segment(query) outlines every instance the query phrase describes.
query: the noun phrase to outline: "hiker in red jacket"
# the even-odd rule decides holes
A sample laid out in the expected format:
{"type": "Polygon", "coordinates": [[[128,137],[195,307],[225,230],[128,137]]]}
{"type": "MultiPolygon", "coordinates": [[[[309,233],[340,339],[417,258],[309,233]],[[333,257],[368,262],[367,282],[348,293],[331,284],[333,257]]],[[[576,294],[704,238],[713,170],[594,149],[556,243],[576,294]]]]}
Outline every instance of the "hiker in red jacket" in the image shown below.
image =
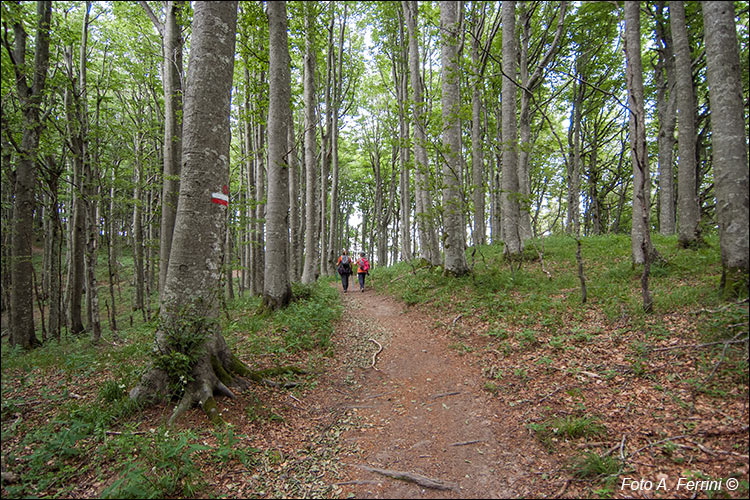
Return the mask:
{"type": "Polygon", "coordinates": [[[360,287],[360,291],[364,293],[365,278],[369,271],[370,265],[368,261],[365,257],[365,253],[360,251],[360,256],[356,263],[358,267],[358,279],[360,287]]]}

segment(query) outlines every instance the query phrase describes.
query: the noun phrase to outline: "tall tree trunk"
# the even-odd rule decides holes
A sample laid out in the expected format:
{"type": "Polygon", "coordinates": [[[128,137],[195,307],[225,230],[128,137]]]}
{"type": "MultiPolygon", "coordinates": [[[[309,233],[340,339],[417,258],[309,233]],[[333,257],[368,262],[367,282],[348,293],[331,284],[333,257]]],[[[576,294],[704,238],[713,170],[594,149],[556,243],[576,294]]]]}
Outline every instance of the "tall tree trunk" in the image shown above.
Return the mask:
{"type": "MultiPolygon", "coordinates": [[[[156,334],[157,359],[178,352],[190,359],[191,370],[181,375],[190,381],[184,386],[184,393],[170,420],[170,424],[183,412],[195,404],[200,404],[213,423],[222,422],[214,398],[214,392],[234,396],[227,386],[232,382],[232,373],[246,374],[246,367],[229,351],[217,320],[221,299],[221,264],[227,205],[222,189],[229,183],[230,126],[229,122],[237,12],[237,2],[196,2],[193,26],[193,39],[189,64],[184,112],[184,143],[180,191],[171,256],[161,304],[160,326],[156,334]]],[[[149,402],[161,398],[168,389],[169,375],[157,361],[130,393],[131,398],[140,402],[149,402]]]]}
{"type": "Polygon", "coordinates": [[[670,11],[671,27],[675,56],[677,100],[678,149],[679,153],[678,180],[678,224],[679,228],[678,239],[681,247],[691,247],[698,243],[700,237],[699,232],[700,208],[698,202],[697,187],[696,138],[695,116],[697,107],[693,84],[690,50],[685,19],[685,9],[682,1],[669,1],[670,11]]]}
{"type": "Polygon", "coordinates": [[[264,294],[263,299],[264,306],[273,310],[286,306],[291,300],[291,290],[287,269],[287,258],[289,250],[289,228],[288,209],[289,205],[288,172],[288,147],[287,147],[291,92],[290,73],[290,58],[288,49],[286,7],[286,1],[268,3],[269,43],[269,103],[268,126],[269,133],[268,150],[268,189],[267,254],[265,262],[264,294]]]}
{"type": "Polygon", "coordinates": [[[484,30],[484,3],[482,3],[482,11],[481,16],[477,11],[477,7],[473,5],[473,19],[471,47],[472,66],[475,73],[472,83],[472,110],[471,133],[472,152],[471,163],[471,190],[474,209],[474,222],[472,236],[473,245],[483,245],[486,241],[485,212],[485,185],[484,178],[485,172],[482,121],[482,101],[481,90],[483,82],[482,65],[482,59],[480,55],[480,43],[482,34],[484,30]]]}
{"type": "Polygon", "coordinates": [[[48,301],[49,307],[48,327],[49,337],[60,340],[61,336],[62,316],[61,262],[62,248],[62,226],[60,214],[60,206],[58,194],[59,186],[59,179],[63,172],[64,164],[58,162],[54,155],[48,155],[44,164],[46,172],[46,180],[50,196],[47,220],[46,243],[47,251],[45,295],[48,301]]]}
{"type": "Polygon", "coordinates": [[[84,268],[86,296],[86,312],[90,332],[94,343],[98,342],[101,336],[101,326],[99,316],[98,295],[96,276],[98,232],[97,202],[98,174],[94,174],[92,167],[92,156],[89,151],[90,147],[89,135],[87,72],[87,52],[88,30],[91,1],[86,1],[85,6],[85,11],[82,29],[82,35],[79,56],[79,71],[78,94],[75,98],[78,124],[77,131],[78,136],[74,140],[80,148],[76,153],[82,165],[82,176],[80,185],[82,206],[84,211],[85,231],[82,236],[85,242],[84,268]]]}
{"type": "MultiPolygon", "coordinates": [[[[265,172],[265,126],[259,122],[256,127],[255,188],[255,195],[256,205],[255,216],[253,272],[254,282],[253,286],[254,294],[261,295],[264,289],[265,247],[265,219],[266,215],[265,172]]],[[[265,76],[264,72],[261,72],[261,81],[265,76]]]]}
{"type": "Polygon", "coordinates": [[[335,79],[334,46],[335,9],[333,1],[328,5],[330,12],[330,19],[328,27],[328,38],[326,54],[326,78],[324,102],[325,109],[324,130],[321,123],[321,152],[322,158],[320,176],[320,211],[318,215],[320,227],[320,274],[326,276],[333,273],[332,269],[334,252],[328,246],[328,234],[329,230],[328,225],[328,178],[330,173],[332,161],[332,152],[331,147],[333,114],[332,105],[332,88],[335,79]]]}
{"type": "Polygon", "coordinates": [[[16,79],[16,86],[23,116],[23,131],[15,177],[11,258],[11,300],[10,345],[28,349],[38,344],[34,329],[33,306],[33,270],[32,259],[33,219],[35,204],[35,194],[37,154],[42,127],[40,106],[42,102],[49,63],[49,37],[51,13],[51,2],[38,1],[37,6],[37,25],[32,79],[29,85],[26,63],[26,45],[27,35],[20,21],[14,25],[15,45],[12,57],[16,79]]]}
{"type": "Polygon", "coordinates": [[[406,21],[409,40],[409,62],[413,101],[414,127],[415,177],[415,186],[417,202],[417,208],[416,215],[419,235],[420,249],[420,256],[434,266],[439,265],[441,261],[433,204],[430,194],[429,173],[429,166],[426,145],[426,121],[424,108],[423,87],[420,69],[417,33],[417,2],[404,0],[402,4],[406,21]]]}
{"type": "Polygon", "coordinates": [[[68,247],[69,261],[68,299],[67,303],[70,332],[75,335],[84,331],[84,327],[81,310],[85,283],[85,257],[86,210],[84,166],[85,162],[85,133],[83,129],[82,114],[80,109],[81,99],[79,92],[77,79],[74,73],[73,52],[73,45],[65,48],[65,54],[69,85],[65,90],[64,101],[67,118],[67,138],[73,158],[72,209],[72,216],[70,234],[70,243],[68,247]]]}
{"type": "Polygon", "coordinates": [[[144,172],[140,157],[141,145],[141,134],[137,133],[134,138],[135,164],[135,182],[133,198],[134,202],[133,209],[132,240],[134,259],[135,296],[134,299],[133,310],[140,310],[145,322],[146,318],[144,295],[145,278],[144,267],[144,247],[142,222],[143,218],[142,214],[143,200],[142,190],[144,172]]]}
{"type": "Polygon", "coordinates": [[[726,298],[733,298],[748,293],[749,228],[748,167],[747,139],[743,114],[742,77],[733,2],[710,2],[702,1],[707,59],[707,72],[712,120],[712,137],[720,245],[722,262],[721,293],[726,298]]]}
{"type": "Polygon", "coordinates": [[[316,228],[316,223],[319,218],[317,209],[317,156],[316,151],[315,84],[316,51],[314,46],[315,12],[313,2],[304,3],[306,12],[305,23],[304,92],[304,100],[305,112],[304,116],[305,132],[306,199],[305,216],[306,221],[305,238],[305,259],[302,277],[302,283],[311,283],[317,280],[318,274],[318,257],[319,247],[316,228]]]}
{"type": "Polygon", "coordinates": [[[302,271],[301,261],[302,249],[302,244],[300,230],[299,179],[299,170],[297,152],[297,147],[295,139],[293,114],[290,106],[289,111],[287,134],[287,140],[289,184],[289,200],[290,206],[289,215],[290,237],[289,265],[288,265],[290,281],[295,282],[299,281],[302,271]]]}
{"type": "Polygon", "coordinates": [[[161,218],[159,266],[159,294],[163,292],[167,272],[178,199],[181,155],[182,133],[181,115],[182,111],[182,74],[183,60],[181,27],[180,18],[184,5],[184,1],[166,1],[166,17],[163,36],[164,127],[163,168],[163,186],[161,204],[161,218]]]}
{"type": "Polygon", "coordinates": [[[107,260],[109,280],[109,295],[111,308],[109,313],[110,319],[110,328],[115,336],[117,331],[116,315],[115,284],[118,276],[117,271],[117,242],[118,236],[115,224],[115,202],[116,198],[115,179],[117,179],[118,165],[116,162],[113,166],[111,184],[110,188],[109,213],[107,220],[107,232],[108,236],[107,243],[107,260]]]}
{"type": "Polygon", "coordinates": [[[444,229],[444,273],[457,277],[465,274],[469,271],[465,255],[465,231],[463,223],[464,204],[462,203],[459,154],[461,154],[460,119],[460,101],[458,67],[458,31],[460,24],[460,2],[446,1],[440,4],[441,29],[442,91],[443,141],[444,147],[443,174],[444,178],[443,199],[444,229]]]}
{"type": "MultiPolygon", "coordinates": [[[[568,183],[568,199],[567,232],[578,238],[580,233],[580,195],[581,173],[581,131],[582,111],[584,92],[584,83],[577,78],[574,84],[574,99],[568,136],[571,157],[568,163],[569,168],[568,183]]],[[[580,77],[580,62],[581,54],[577,54],[576,65],[576,72],[580,77]]]]}
{"type": "Polygon", "coordinates": [[[557,52],[559,42],[562,37],[567,6],[567,1],[561,1],[559,7],[559,14],[554,38],[545,54],[530,74],[529,64],[529,47],[532,9],[527,8],[532,3],[524,2],[524,9],[523,44],[521,48],[520,63],[520,73],[522,90],[519,120],[520,148],[518,159],[518,174],[519,192],[524,201],[519,205],[520,217],[519,227],[522,244],[532,237],[530,209],[531,201],[529,161],[533,144],[531,130],[531,106],[533,92],[541,85],[545,71],[557,52]]]}
{"type": "Polygon", "coordinates": [[[411,198],[409,165],[410,161],[409,134],[409,122],[406,115],[407,111],[406,102],[408,98],[408,46],[405,39],[404,24],[404,14],[400,8],[398,14],[398,32],[399,50],[395,51],[393,64],[394,76],[399,75],[394,80],[396,91],[399,119],[399,190],[400,194],[399,201],[401,252],[401,259],[407,261],[411,260],[413,255],[410,231],[411,198]]]}
{"type": "Polygon", "coordinates": [[[659,46],[659,61],[656,67],[655,76],[655,82],[658,88],[657,101],[657,109],[659,120],[658,145],[659,197],[659,225],[660,233],[664,235],[675,234],[676,224],[674,176],[674,155],[676,111],[675,66],[673,58],[673,46],[671,34],[667,33],[666,27],[661,16],[663,9],[664,1],[656,3],[659,15],[656,24],[657,42],[659,46]]]}
{"type": "MultiPolygon", "coordinates": [[[[255,282],[254,277],[255,270],[254,265],[254,244],[255,240],[254,236],[255,228],[254,224],[255,214],[255,198],[254,149],[253,128],[249,118],[243,122],[243,136],[245,147],[245,165],[247,185],[246,188],[246,196],[248,207],[248,215],[245,226],[246,243],[244,247],[245,259],[247,270],[245,277],[245,286],[249,291],[251,295],[255,295],[259,292],[253,287],[255,282]]],[[[248,117],[251,112],[251,91],[249,83],[251,79],[247,66],[245,64],[244,73],[246,85],[244,107],[248,117]]]]}
{"type": "MultiPolygon", "coordinates": [[[[333,96],[332,101],[331,144],[332,166],[331,175],[332,179],[329,218],[329,224],[328,254],[327,261],[331,272],[336,271],[333,267],[340,244],[339,219],[340,214],[339,199],[340,182],[339,145],[339,115],[342,99],[342,90],[344,43],[345,32],[348,15],[348,6],[344,3],[344,12],[339,27],[339,35],[336,59],[333,64],[336,70],[333,74],[333,96]]],[[[291,119],[288,126],[292,127],[291,119]]]]}
{"type": "Polygon", "coordinates": [[[626,74],[628,93],[628,104],[630,113],[629,130],[631,145],[631,159],[634,173],[633,220],[631,235],[631,246],[634,263],[644,265],[641,281],[644,311],[651,312],[653,302],[648,285],[652,250],[650,237],[649,208],[649,169],[646,139],[643,81],[643,73],[641,61],[640,26],[640,2],[626,2],[624,6],[625,16],[625,32],[626,74]]]}
{"type": "Polygon", "coordinates": [[[629,130],[631,145],[631,159],[633,167],[633,180],[634,186],[632,203],[633,211],[631,234],[631,247],[633,263],[637,265],[646,264],[647,254],[651,251],[649,213],[650,209],[650,184],[646,140],[643,82],[643,75],[640,50],[640,27],[639,4],[629,5],[625,3],[626,25],[626,44],[628,95],[628,104],[630,112],[629,130]]]}
{"type": "Polygon", "coordinates": [[[502,6],[503,42],[502,47],[503,55],[502,64],[503,68],[502,91],[502,123],[503,143],[501,213],[502,235],[505,243],[504,254],[509,258],[514,259],[519,258],[523,248],[523,243],[520,232],[520,215],[518,165],[518,135],[516,105],[517,88],[515,82],[511,80],[516,78],[516,69],[517,49],[515,29],[515,11],[516,1],[505,1],[502,6]]]}

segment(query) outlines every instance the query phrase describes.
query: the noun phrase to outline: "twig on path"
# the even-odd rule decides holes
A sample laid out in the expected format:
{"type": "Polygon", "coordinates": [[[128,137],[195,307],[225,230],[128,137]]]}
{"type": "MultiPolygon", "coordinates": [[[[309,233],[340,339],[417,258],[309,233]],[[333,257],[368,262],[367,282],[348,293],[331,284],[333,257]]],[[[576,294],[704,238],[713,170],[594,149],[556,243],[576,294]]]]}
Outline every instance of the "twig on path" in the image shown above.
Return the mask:
{"type": "Polygon", "coordinates": [[[376,473],[396,479],[413,482],[423,487],[441,490],[455,490],[457,486],[446,483],[442,481],[429,478],[418,474],[387,469],[382,469],[359,464],[358,467],[364,470],[376,473]]]}
{"type": "Polygon", "coordinates": [[[397,390],[391,390],[393,391],[388,391],[386,392],[373,395],[362,398],[362,400],[366,400],[373,399],[383,396],[391,394],[397,392],[397,390]]]}
{"type": "Polygon", "coordinates": [[[556,389],[540,399],[537,403],[537,404],[542,402],[544,401],[561,390],[566,388],[568,386],[563,386],[556,388],[556,389]]]}
{"type": "Polygon", "coordinates": [[[371,480],[349,480],[351,481],[346,481],[334,483],[334,485],[372,485],[381,484],[381,481],[371,480]]]}
{"type": "Polygon", "coordinates": [[[443,397],[451,396],[460,394],[460,391],[455,391],[451,392],[441,393],[435,395],[430,398],[435,399],[443,397]]]}
{"type": "Polygon", "coordinates": [[[379,348],[377,352],[373,354],[373,358],[372,362],[371,367],[377,371],[379,371],[379,369],[375,367],[376,359],[377,356],[383,349],[380,343],[379,343],[375,340],[371,338],[369,340],[375,343],[379,348]]]}
{"type": "Polygon", "coordinates": [[[735,340],[740,334],[745,334],[748,332],[740,332],[734,339],[726,341],[722,341],[712,342],[700,344],[680,345],[668,347],[652,349],[652,352],[662,351],[666,351],[683,348],[701,348],[721,344],[731,344],[748,342],[748,338],[741,339],[735,340]]]}
{"type": "Polygon", "coordinates": [[[458,442],[450,444],[450,446],[462,446],[474,444],[479,443],[484,441],[482,440],[469,440],[471,441],[459,442],[458,442]]]}
{"type": "Polygon", "coordinates": [[[462,319],[463,315],[464,314],[460,314],[455,318],[453,319],[452,324],[452,328],[455,328],[456,324],[458,320],[462,319]]]}
{"type": "Polygon", "coordinates": [[[566,479],[562,487],[550,498],[560,498],[567,488],[571,480],[570,479],[566,479]]]}

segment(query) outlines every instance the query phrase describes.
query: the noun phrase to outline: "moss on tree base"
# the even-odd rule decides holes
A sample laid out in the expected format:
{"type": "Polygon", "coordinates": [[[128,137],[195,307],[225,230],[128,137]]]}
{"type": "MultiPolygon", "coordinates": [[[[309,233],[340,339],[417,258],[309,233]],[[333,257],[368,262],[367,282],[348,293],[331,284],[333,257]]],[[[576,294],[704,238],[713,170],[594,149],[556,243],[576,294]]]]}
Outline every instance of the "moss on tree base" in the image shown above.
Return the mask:
{"type": "Polygon", "coordinates": [[[723,267],[720,288],[720,296],[722,300],[733,300],[748,296],[748,289],[750,282],[748,270],[739,268],[729,268],[723,267]]]}

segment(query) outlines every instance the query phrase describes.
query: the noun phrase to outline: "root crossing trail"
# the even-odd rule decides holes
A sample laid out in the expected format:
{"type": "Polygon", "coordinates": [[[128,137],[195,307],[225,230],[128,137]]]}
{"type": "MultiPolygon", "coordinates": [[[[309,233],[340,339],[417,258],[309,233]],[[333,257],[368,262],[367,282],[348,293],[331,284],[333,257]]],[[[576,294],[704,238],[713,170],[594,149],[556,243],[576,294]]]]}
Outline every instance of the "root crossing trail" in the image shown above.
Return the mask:
{"type": "Polygon", "coordinates": [[[524,457],[538,452],[526,430],[515,422],[505,421],[496,404],[482,387],[483,381],[479,367],[470,365],[469,356],[461,356],[445,328],[438,328],[434,320],[370,289],[361,294],[358,290],[342,294],[345,311],[336,333],[338,355],[357,362],[354,368],[350,363],[347,374],[330,372],[330,377],[339,377],[336,401],[326,403],[347,411],[357,423],[342,434],[344,442],[351,444],[354,451],[340,458],[345,465],[340,483],[344,491],[343,498],[352,493],[357,498],[496,498],[521,497],[527,492],[513,484],[525,476],[527,483],[531,460],[524,457]]]}

